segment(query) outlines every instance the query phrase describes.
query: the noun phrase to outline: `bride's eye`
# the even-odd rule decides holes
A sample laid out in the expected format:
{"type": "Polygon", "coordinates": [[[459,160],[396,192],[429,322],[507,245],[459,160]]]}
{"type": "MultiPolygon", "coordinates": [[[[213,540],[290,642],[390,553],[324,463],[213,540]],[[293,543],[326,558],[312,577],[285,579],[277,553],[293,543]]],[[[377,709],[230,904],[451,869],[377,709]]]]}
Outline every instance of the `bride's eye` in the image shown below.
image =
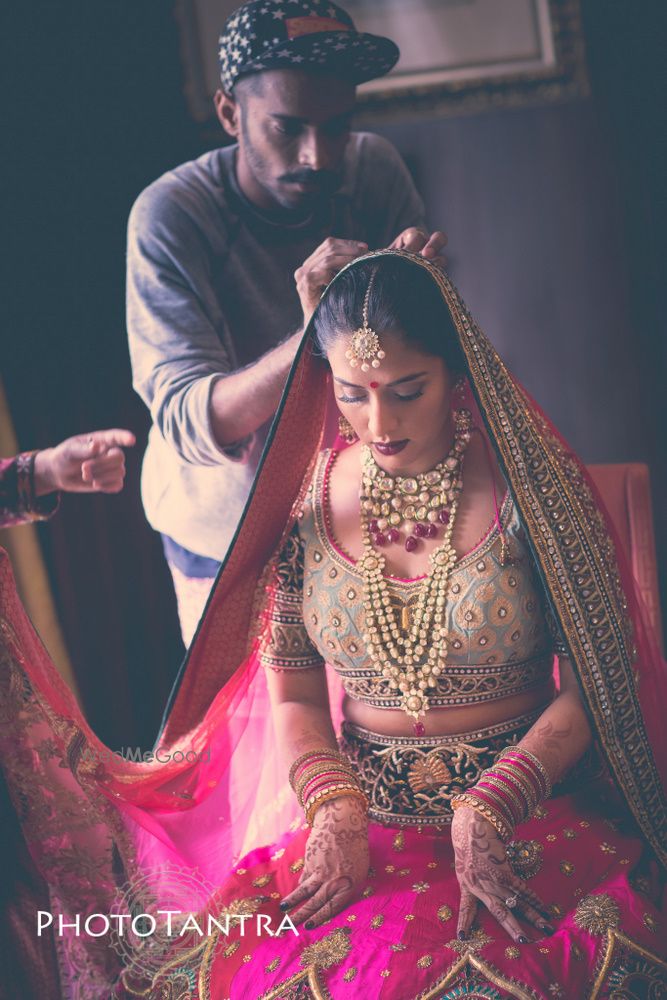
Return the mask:
{"type": "Polygon", "coordinates": [[[396,393],[397,398],[401,401],[410,401],[415,400],[423,395],[423,390],[421,389],[413,393],[406,395],[396,393]]]}
{"type": "Polygon", "coordinates": [[[336,398],[343,403],[356,403],[364,401],[365,397],[354,397],[342,395],[336,398]]]}

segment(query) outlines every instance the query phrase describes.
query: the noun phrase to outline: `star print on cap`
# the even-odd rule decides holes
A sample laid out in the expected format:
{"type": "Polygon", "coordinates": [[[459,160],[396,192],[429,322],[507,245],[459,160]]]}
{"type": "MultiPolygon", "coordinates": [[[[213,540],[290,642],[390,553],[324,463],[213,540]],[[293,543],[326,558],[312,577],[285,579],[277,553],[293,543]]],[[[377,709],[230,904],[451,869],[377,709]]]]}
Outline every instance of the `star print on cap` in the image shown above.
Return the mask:
{"type": "Polygon", "coordinates": [[[325,0],[250,0],[235,11],[228,19],[218,41],[222,85],[229,94],[240,76],[278,68],[307,69],[336,74],[356,84],[385,75],[394,67],[400,55],[398,47],[390,39],[357,31],[351,17],[340,7],[325,0]]]}

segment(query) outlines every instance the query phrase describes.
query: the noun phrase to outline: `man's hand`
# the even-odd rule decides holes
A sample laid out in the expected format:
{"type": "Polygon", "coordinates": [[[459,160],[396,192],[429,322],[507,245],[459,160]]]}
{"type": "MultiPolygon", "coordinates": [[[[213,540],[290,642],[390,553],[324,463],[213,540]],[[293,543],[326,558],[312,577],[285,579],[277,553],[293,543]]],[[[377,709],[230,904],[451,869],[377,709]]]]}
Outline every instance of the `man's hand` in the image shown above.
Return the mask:
{"type": "Polygon", "coordinates": [[[131,431],[122,429],[109,429],[75,436],[67,439],[55,447],[39,451],[35,457],[35,492],[38,497],[57,490],[69,492],[97,492],[116,493],[122,489],[125,475],[125,460],[122,448],[134,446],[136,440],[131,431]]]}
{"type": "Polygon", "coordinates": [[[324,803],[316,812],[307,844],[305,862],[298,887],[281,902],[281,909],[300,907],[291,917],[295,925],[305,922],[306,930],[318,926],[342,910],[357,898],[368,876],[369,854],[366,810],[357,798],[341,797],[324,803]]]}
{"type": "Polygon", "coordinates": [[[391,244],[389,249],[401,249],[420,254],[438,266],[444,268],[446,264],[446,258],[440,253],[448,242],[446,234],[436,231],[430,235],[426,232],[415,227],[410,227],[399,234],[391,244]]]}
{"type": "Polygon", "coordinates": [[[304,315],[304,327],[308,323],[327,285],[346,264],[368,251],[367,243],[328,237],[297,270],[294,276],[304,315]]]}

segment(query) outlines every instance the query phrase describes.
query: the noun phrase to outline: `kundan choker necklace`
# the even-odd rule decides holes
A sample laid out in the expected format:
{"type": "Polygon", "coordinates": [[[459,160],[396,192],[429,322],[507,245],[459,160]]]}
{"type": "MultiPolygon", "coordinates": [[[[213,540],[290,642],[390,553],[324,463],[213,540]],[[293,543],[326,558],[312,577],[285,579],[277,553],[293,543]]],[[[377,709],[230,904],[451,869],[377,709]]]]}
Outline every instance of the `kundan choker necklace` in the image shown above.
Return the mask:
{"type": "Polygon", "coordinates": [[[369,533],[374,546],[381,547],[389,543],[402,542],[401,527],[412,525],[412,532],[404,540],[406,551],[413,552],[419,547],[418,538],[437,538],[439,527],[447,526],[451,519],[453,506],[462,488],[461,472],[463,455],[470,439],[471,417],[469,410],[461,409],[454,412],[455,431],[453,444],[447,456],[432,470],[413,477],[391,476],[378,466],[369,446],[362,446],[362,485],[360,496],[362,513],[367,519],[369,533]]]}
{"type": "Polygon", "coordinates": [[[420,720],[429,708],[428,691],[437,685],[447,650],[446,631],[443,618],[450,573],[457,559],[451,541],[462,483],[462,463],[471,432],[471,415],[466,409],[455,412],[455,437],[450,453],[432,472],[409,478],[387,476],[366,453],[371,450],[365,447],[362,480],[361,528],[364,552],[358,563],[364,582],[365,633],[364,639],[371,662],[393,689],[401,691],[401,708],[415,720],[415,736],[424,735],[424,727],[420,720]],[[416,520],[415,526],[436,523],[428,517],[428,511],[436,512],[438,522],[444,526],[444,540],[429,556],[431,567],[421,587],[409,628],[401,630],[384,575],[385,559],[374,547],[378,533],[371,528],[376,503],[384,520],[384,503],[400,518],[393,522],[396,531],[403,520],[416,520]],[[420,507],[412,503],[414,515],[406,513],[403,501],[407,497],[419,498],[420,507]],[[400,507],[392,506],[392,500],[401,500],[400,507]],[[447,518],[439,516],[442,511],[447,511],[447,518]],[[380,491],[378,496],[373,495],[373,488],[380,491]],[[382,485],[374,486],[380,477],[382,485]],[[429,500],[423,499],[428,489],[429,500]],[[377,468],[379,475],[372,475],[377,468]]]}

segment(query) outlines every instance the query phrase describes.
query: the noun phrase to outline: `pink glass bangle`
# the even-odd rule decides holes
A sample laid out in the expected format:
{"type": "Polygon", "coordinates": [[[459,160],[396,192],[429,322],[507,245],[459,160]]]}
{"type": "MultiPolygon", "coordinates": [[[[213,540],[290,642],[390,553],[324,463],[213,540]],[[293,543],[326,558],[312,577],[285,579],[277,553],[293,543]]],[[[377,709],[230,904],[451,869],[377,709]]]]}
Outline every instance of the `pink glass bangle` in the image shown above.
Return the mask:
{"type": "Polygon", "coordinates": [[[509,799],[503,790],[495,788],[491,785],[480,781],[473,787],[469,789],[469,793],[481,799],[497,810],[502,811],[505,821],[509,825],[516,825],[516,806],[509,799]]]}
{"type": "Polygon", "coordinates": [[[519,758],[538,780],[543,790],[543,797],[547,798],[551,794],[552,788],[552,784],[551,779],[543,763],[531,752],[521,747],[515,747],[505,751],[510,757],[519,758]]]}
{"type": "Polygon", "coordinates": [[[505,758],[501,758],[498,762],[496,766],[512,766],[522,773],[533,788],[537,797],[542,798],[545,794],[546,790],[542,776],[537,774],[523,759],[513,754],[508,754],[505,758]]]}
{"type": "Polygon", "coordinates": [[[511,791],[502,785],[497,779],[493,781],[480,779],[480,781],[470,790],[474,791],[484,789],[498,797],[506,804],[506,807],[514,822],[520,822],[525,809],[522,810],[518,801],[512,795],[511,791]]]}
{"type": "Polygon", "coordinates": [[[331,785],[342,782],[353,784],[353,779],[345,772],[328,772],[325,774],[312,779],[304,788],[299,790],[297,797],[302,805],[310,797],[318,791],[331,785]]]}
{"type": "Polygon", "coordinates": [[[509,770],[498,767],[492,772],[494,780],[500,781],[513,791],[522,800],[524,814],[526,814],[536,807],[539,801],[539,798],[532,787],[527,788],[518,776],[514,775],[509,770]]]}

